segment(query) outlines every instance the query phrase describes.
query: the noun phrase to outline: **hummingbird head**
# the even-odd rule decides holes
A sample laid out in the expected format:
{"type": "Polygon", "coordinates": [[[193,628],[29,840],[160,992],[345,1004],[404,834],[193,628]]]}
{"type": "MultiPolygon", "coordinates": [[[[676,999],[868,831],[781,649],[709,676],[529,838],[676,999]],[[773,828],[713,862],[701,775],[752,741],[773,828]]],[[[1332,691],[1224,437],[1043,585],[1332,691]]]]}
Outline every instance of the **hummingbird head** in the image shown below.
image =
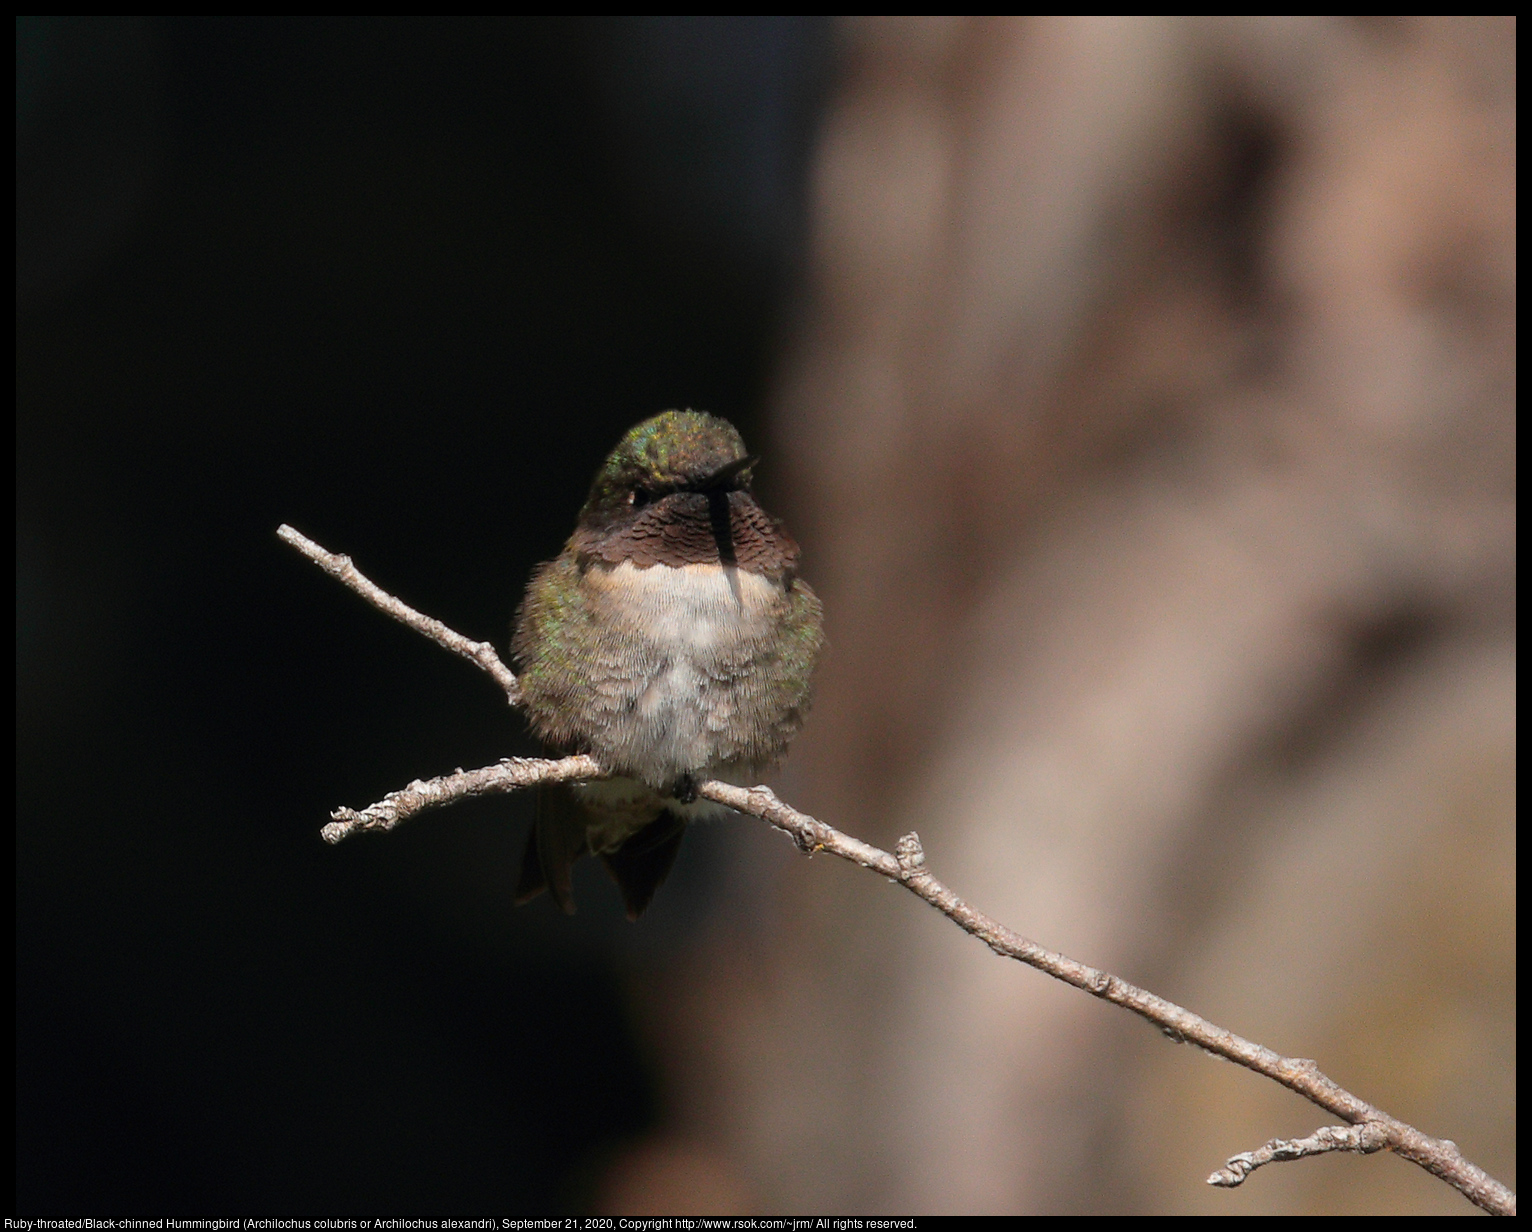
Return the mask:
{"type": "Polygon", "coordinates": [[[758,459],[746,452],[740,433],[726,420],[703,412],[669,410],[643,421],[628,431],[596,474],[580,520],[586,523],[606,523],[619,520],[675,493],[714,494],[749,489],[752,467],[758,459]]]}

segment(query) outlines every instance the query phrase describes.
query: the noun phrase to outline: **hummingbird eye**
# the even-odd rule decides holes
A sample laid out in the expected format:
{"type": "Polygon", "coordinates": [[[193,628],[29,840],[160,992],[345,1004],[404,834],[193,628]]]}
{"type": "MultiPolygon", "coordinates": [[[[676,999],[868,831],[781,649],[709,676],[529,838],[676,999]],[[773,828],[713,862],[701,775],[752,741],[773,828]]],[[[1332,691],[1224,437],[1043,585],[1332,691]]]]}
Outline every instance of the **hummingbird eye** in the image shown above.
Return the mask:
{"type": "Polygon", "coordinates": [[[653,496],[647,489],[639,487],[630,491],[628,505],[635,509],[643,507],[652,502],[653,496]]]}

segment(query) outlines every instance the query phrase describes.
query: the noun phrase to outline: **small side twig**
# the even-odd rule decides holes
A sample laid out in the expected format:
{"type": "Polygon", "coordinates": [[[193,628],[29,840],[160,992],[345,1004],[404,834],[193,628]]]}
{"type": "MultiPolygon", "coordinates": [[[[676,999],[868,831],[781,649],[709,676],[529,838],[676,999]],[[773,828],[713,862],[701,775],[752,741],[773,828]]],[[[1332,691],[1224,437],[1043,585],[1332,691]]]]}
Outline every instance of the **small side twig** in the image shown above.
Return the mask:
{"type": "MultiPolygon", "coordinates": [[[[1463,1157],[1453,1141],[1431,1137],[1360,1099],[1323,1074],[1313,1060],[1285,1057],[1113,975],[1044,948],[969,906],[929,872],[918,834],[901,837],[893,854],[859,841],[780,801],[768,787],[745,788],[711,779],[697,785],[698,795],[761,819],[786,832],[805,853],[825,851],[879,873],[909,890],[1001,955],[1025,963],[1057,979],[1140,1015],[1177,1041],[1187,1042],[1274,1080],[1347,1122],[1348,1126],[1322,1128],[1308,1139],[1274,1140],[1258,1150],[1234,1156],[1208,1183],[1233,1188],[1263,1164],[1342,1150],[1369,1153],[1386,1148],[1431,1172],[1490,1214],[1516,1214],[1516,1194],[1463,1157]]],[[[578,781],[608,777],[595,758],[578,756],[561,759],[507,759],[495,765],[412,783],[362,810],[338,808],[321,834],[331,844],[363,830],[389,830],[418,813],[477,795],[515,790],[540,783],[578,781]]],[[[404,605],[362,576],[346,557],[332,555],[284,524],[280,536],[378,608],[484,669],[505,691],[513,705],[520,701],[516,680],[489,643],[474,642],[404,605]]]]}
{"type": "Polygon", "coordinates": [[[1370,1121],[1359,1125],[1322,1127],[1309,1137],[1296,1139],[1274,1139],[1254,1151],[1240,1153],[1230,1157],[1225,1167],[1208,1176],[1207,1185],[1225,1188],[1238,1187],[1255,1170],[1269,1163],[1294,1160],[1336,1151],[1346,1151],[1361,1154],[1372,1154],[1389,1145],[1387,1129],[1378,1121],[1370,1121]]]}
{"type": "Polygon", "coordinates": [[[606,777],[604,772],[592,757],[578,755],[556,760],[544,759],[505,758],[497,764],[472,771],[461,770],[426,781],[415,780],[402,789],[389,793],[381,800],[360,811],[341,806],[332,812],[332,822],[321,829],[322,839],[333,845],[355,833],[371,831],[389,831],[418,813],[482,795],[506,793],[543,783],[585,781],[606,777]]]}
{"type": "Polygon", "coordinates": [[[501,661],[492,643],[474,641],[457,633],[442,623],[417,611],[382,589],[356,569],[350,557],[330,553],[289,525],[283,524],[277,531],[278,536],[328,573],[381,611],[425,636],[443,648],[474,663],[492,677],[505,693],[510,705],[519,705],[521,697],[516,675],[501,661]]]}

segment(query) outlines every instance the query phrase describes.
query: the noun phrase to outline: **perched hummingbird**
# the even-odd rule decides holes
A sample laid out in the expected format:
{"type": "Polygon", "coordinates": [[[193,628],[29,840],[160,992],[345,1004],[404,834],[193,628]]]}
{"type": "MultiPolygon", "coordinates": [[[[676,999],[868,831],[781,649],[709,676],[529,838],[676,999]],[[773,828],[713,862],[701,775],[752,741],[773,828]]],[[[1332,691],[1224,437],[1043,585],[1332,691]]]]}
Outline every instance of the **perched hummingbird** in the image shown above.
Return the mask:
{"type": "Polygon", "coordinates": [[[821,604],[797,573],[799,547],[750,492],[754,458],[731,423],[703,412],[671,410],[645,420],[627,433],[597,472],[573,534],[558,557],[537,567],[516,617],[511,645],[531,726],[553,753],[590,753],[618,777],[564,789],[543,789],[523,860],[516,900],[524,902],[547,888],[564,911],[572,911],[570,865],[585,853],[599,854],[621,889],[630,920],[640,916],[674,863],[686,822],[726,809],[696,797],[695,783],[712,777],[747,785],[784,755],[809,706],[811,674],[823,642],[821,604]]]}

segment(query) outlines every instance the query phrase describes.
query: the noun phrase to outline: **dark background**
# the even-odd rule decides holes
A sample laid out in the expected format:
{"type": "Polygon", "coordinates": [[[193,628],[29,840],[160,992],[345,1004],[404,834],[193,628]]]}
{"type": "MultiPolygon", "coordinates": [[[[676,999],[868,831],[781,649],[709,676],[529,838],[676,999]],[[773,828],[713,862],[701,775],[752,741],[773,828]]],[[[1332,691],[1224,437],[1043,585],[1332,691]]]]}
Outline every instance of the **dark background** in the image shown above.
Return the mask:
{"type": "Polygon", "coordinates": [[[331,850],[317,833],[336,804],[363,805],[406,781],[534,750],[488,679],[368,608],[274,538],[286,520],[422,610],[500,645],[531,566],[561,547],[595,466],[627,425],[670,405],[730,415],[751,439],[799,267],[805,162],[831,59],[827,23],[803,19],[304,21],[18,18],[18,447],[17,1210],[32,1214],[380,1213],[565,1212],[588,1201],[605,1157],[666,1116],[624,994],[708,908],[708,839],[688,843],[673,883],[638,929],[622,921],[614,890],[586,868],[575,919],[510,902],[529,801],[482,801],[331,850]]]}

